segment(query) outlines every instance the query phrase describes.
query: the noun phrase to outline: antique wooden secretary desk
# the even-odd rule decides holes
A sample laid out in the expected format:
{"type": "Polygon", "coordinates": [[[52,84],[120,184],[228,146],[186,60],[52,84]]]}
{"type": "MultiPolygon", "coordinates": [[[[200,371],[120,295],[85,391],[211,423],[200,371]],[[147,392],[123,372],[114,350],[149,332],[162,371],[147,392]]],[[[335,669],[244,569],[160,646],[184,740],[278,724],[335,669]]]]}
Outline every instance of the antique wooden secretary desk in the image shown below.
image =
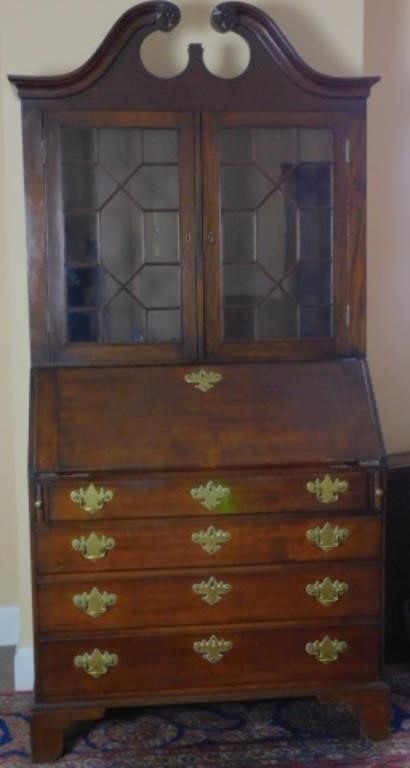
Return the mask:
{"type": "Polygon", "coordinates": [[[36,650],[36,696],[32,732],[34,759],[52,759],[61,754],[63,727],[75,719],[97,718],[113,705],[310,694],[353,703],[368,734],[377,739],[387,734],[388,691],[381,678],[383,450],[365,357],[365,102],[377,78],[337,78],[320,75],[305,64],[271,20],[257,8],[240,2],[221,3],[212,14],[212,25],[222,33],[232,29],[248,42],[251,60],[245,72],[232,80],[213,76],[203,65],[201,45],[191,45],[187,69],[175,78],[159,78],[146,71],[139,56],[143,39],[154,30],[170,31],[179,21],[179,10],[171,3],[145,2],[123,14],[92,58],[75,72],[55,77],[11,77],[23,102],[32,346],[31,506],[36,650]]]}

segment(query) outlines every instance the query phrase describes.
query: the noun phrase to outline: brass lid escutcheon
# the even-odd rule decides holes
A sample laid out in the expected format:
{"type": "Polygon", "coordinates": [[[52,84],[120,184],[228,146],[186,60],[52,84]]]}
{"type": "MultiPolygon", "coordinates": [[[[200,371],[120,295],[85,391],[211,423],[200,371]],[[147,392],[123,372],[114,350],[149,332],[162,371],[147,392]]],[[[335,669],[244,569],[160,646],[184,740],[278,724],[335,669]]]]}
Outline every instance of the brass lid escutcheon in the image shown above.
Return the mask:
{"type": "Polygon", "coordinates": [[[201,485],[190,490],[190,494],[192,498],[198,501],[209,510],[212,511],[221,505],[222,501],[226,501],[231,497],[231,492],[230,488],[221,484],[217,484],[213,481],[208,481],[207,485],[201,485]]]}
{"type": "Polygon", "coordinates": [[[93,587],[89,593],[85,592],[73,596],[72,601],[75,606],[81,609],[91,617],[93,618],[97,618],[106,613],[108,608],[116,604],[117,600],[117,595],[106,591],[100,592],[97,587],[93,587]]]}
{"type": "Polygon", "coordinates": [[[204,639],[194,642],[193,647],[194,651],[202,655],[202,657],[210,663],[215,664],[223,658],[223,654],[231,650],[233,646],[233,642],[222,639],[218,639],[214,634],[207,639],[204,639]]]}
{"type": "Polygon", "coordinates": [[[321,529],[318,525],[315,529],[308,529],[306,533],[306,538],[317,545],[317,547],[325,551],[338,547],[340,543],[345,542],[349,536],[349,530],[346,528],[340,528],[337,526],[333,527],[328,521],[321,529]]]}
{"type": "Polygon", "coordinates": [[[83,535],[78,539],[72,540],[72,548],[76,551],[80,552],[85,559],[92,560],[97,560],[106,556],[107,552],[115,547],[115,541],[113,538],[104,536],[99,537],[94,531],[86,539],[83,535]]]}
{"type": "Polygon", "coordinates": [[[222,545],[230,541],[232,537],[230,533],[220,529],[218,530],[211,526],[210,525],[206,531],[202,530],[198,532],[194,532],[191,536],[193,542],[200,545],[210,556],[220,550],[222,545]]]}
{"type": "Polygon", "coordinates": [[[113,491],[109,490],[106,490],[101,486],[98,491],[94,485],[95,484],[91,484],[85,489],[81,487],[80,489],[71,491],[70,498],[73,502],[79,505],[86,512],[90,514],[94,514],[105,506],[103,505],[109,502],[113,499],[114,495],[113,491]]]}
{"type": "Polygon", "coordinates": [[[91,654],[85,653],[75,656],[73,662],[75,667],[82,669],[89,675],[94,678],[98,678],[106,674],[109,670],[109,668],[117,665],[119,661],[118,655],[107,652],[108,651],[102,652],[98,649],[96,647],[91,654]]]}
{"type": "Polygon", "coordinates": [[[184,377],[185,382],[192,384],[198,389],[203,392],[207,392],[214,387],[215,384],[221,381],[223,377],[222,374],[211,371],[206,371],[204,368],[186,375],[184,377]]]}
{"type": "Polygon", "coordinates": [[[348,650],[348,645],[345,641],[341,641],[337,639],[332,640],[326,635],[321,641],[317,640],[306,644],[305,649],[307,654],[314,656],[316,660],[324,664],[327,664],[338,660],[339,656],[340,655],[348,650]]]}
{"type": "Polygon", "coordinates": [[[335,603],[347,592],[349,588],[347,583],[336,580],[332,581],[329,577],[325,577],[321,582],[317,581],[306,586],[305,590],[308,595],[313,597],[324,606],[327,607],[335,603]]]}
{"type": "Polygon", "coordinates": [[[330,475],[327,473],[321,481],[318,477],[313,481],[306,482],[306,490],[310,493],[314,494],[319,502],[325,504],[333,503],[339,500],[340,495],[348,491],[349,485],[347,481],[337,479],[339,478],[332,479],[330,475]]]}
{"type": "Polygon", "coordinates": [[[211,607],[222,599],[222,597],[232,590],[232,586],[228,583],[223,582],[222,580],[218,581],[215,577],[211,576],[206,583],[205,579],[204,581],[192,585],[192,592],[201,596],[203,601],[207,602],[211,607]]]}

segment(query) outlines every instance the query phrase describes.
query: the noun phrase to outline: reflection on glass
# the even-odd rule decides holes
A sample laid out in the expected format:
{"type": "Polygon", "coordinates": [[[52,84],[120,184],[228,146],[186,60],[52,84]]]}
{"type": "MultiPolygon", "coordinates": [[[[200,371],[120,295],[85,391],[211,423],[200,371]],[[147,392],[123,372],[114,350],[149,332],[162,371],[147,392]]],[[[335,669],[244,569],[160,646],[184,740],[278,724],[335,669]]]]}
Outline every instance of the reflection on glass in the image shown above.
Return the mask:
{"type": "Polygon", "coordinates": [[[97,260],[98,253],[97,248],[97,217],[94,213],[76,214],[71,214],[67,213],[64,217],[65,255],[66,262],[93,262],[97,260]]]}
{"type": "Polygon", "coordinates": [[[330,261],[332,252],[332,213],[330,209],[310,209],[299,211],[299,223],[300,259],[304,261],[310,261],[323,260],[330,261]]]}
{"type": "Polygon", "coordinates": [[[279,191],[272,194],[256,213],[257,227],[258,261],[277,281],[289,267],[294,262],[297,244],[297,232],[296,223],[297,209],[295,205],[279,191]]]}
{"type": "Polygon", "coordinates": [[[297,306],[294,300],[282,290],[278,290],[268,299],[261,304],[257,309],[257,318],[258,338],[263,340],[268,339],[292,338],[297,335],[297,306]]]}
{"type": "Polygon", "coordinates": [[[145,260],[148,263],[158,262],[175,263],[179,262],[179,218],[177,212],[151,211],[144,214],[144,238],[145,260]]]}
{"type": "Polygon", "coordinates": [[[67,322],[67,335],[69,343],[87,343],[96,342],[98,339],[98,319],[96,315],[88,312],[80,313],[78,312],[68,313],[67,322]]]}
{"type": "Polygon", "coordinates": [[[331,320],[331,315],[330,306],[323,306],[319,307],[300,307],[300,334],[302,338],[310,338],[331,337],[332,333],[331,320]]]}
{"type": "Polygon", "coordinates": [[[69,343],[95,342],[112,344],[133,343],[158,343],[181,339],[181,270],[179,266],[179,214],[178,131],[174,129],[95,127],[62,127],[61,143],[64,251],[66,270],[67,339],[69,343]]]}

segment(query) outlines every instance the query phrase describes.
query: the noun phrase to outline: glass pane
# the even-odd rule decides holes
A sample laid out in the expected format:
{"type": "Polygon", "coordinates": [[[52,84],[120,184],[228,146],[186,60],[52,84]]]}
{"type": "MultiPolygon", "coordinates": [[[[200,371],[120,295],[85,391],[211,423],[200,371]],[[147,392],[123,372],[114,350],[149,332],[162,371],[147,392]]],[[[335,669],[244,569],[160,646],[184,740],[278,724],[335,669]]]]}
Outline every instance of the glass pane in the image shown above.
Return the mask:
{"type": "Polygon", "coordinates": [[[223,254],[224,263],[231,262],[252,262],[255,258],[255,218],[253,212],[237,212],[224,212],[222,218],[223,254]]]}
{"type": "Polygon", "coordinates": [[[294,338],[297,334],[297,303],[281,290],[276,290],[270,298],[262,303],[257,310],[257,338],[263,340],[285,338],[294,338]]]}
{"type": "Polygon", "coordinates": [[[69,343],[87,343],[96,342],[98,339],[98,317],[92,313],[69,313],[67,320],[67,335],[69,343]]]}
{"type": "Polygon", "coordinates": [[[144,139],[144,163],[176,163],[178,160],[178,135],[176,130],[162,129],[145,129],[143,133],[144,139]]]}
{"type": "Polygon", "coordinates": [[[67,306],[70,308],[97,308],[111,298],[118,289],[118,284],[103,270],[98,267],[90,268],[66,268],[66,275],[67,297],[67,306]]]}
{"type": "Polygon", "coordinates": [[[330,260],[332,255],[332,211],[327,209],[313,209],[309,210],[301,210],[299,214],[299,221],[300,231],[299,235],[300,243],[300,259],[308,261],[315,260],[330,260]]]}
{"type": "Polygon", "coordinates": [[[331,307],[327,306],[322,307],[300,307],[300,334],[302,338],[325,338],[331,336],[331,307]]]}
{"type": "Polygon", "coordinates": [[[180,342],[181,338],[181,313],[177,310],[166,310],[158,311],[152,310],[147,313],[147,340],[152,343],[161,342],[180,342]]]}
{"type": "Polygon", "coordinates": [[[140,129],[122,128],[99,129],[99,160],[101,164],[116,181],[123,183],[130,175],[142,163],[142,148],[141,133],[140,129]]]}
{"type": "Polygon", "coordinates": [[[224,313],[224,336],[227,341],[255,340],[255,314],[253,309],[249,308],[225,308],[224,313]]]}
{"type": "Polygon", "coordinates": [[[144,266],[140,272],[127,285],[128,289],[134,294],[145,308],[178,308],[180,305],[180,268],[176,266],[161,266],[144,266]]]}
{"type": "Polygon", "coordinates": [[[61,142],[64,219],[63,225],[64,241],[68,341],[111,343],[153,343],[181,340],[181,273],[179,249],[179,204],[178,133],[177,129],[97,127],[93,128],[68,128],[61,128],[61,142]]]}
{"type": "Polygon", "coordinates": [[[279,190],[271,196],[257,212],[257,228],[258,260],[271,275],[277,280],[284,274],[295,261],[297,237],[296,222],[297,210],[294,204],[284,197],[279,190]]]}
{"type": "Polygon", "coordinates": [[[145,326],[144,311],[130,294],[122,289],[115,297],[102,311],[102,335],[104,343],[124,343],[141,342],[145,341],[145,326]]]}
{"type": "Polygon", "coordinates": [[[299,128],[255,128],[226,129],[221,132],[221,223],[223,250],[223,289],[225,313],[225,339],[251,339],[308,338],[328,336],[332,328],[333,220],[333,133],[331,129],[299,128]]]}
{"type": "Polygon", "coordinates": [[[117,279],[123,282],[131,278],[143,262],[142,241],[143,229],[142,214],[140,210],[127,195],[119,191],[101,211],[100,226],[100,257],[103,264],[117,279]]]}
{"type": "Polygon", "coordinates": [[[62,160],[66,163],[94,163],[97,159],[97,141],[96,130],[89,128],[66,127],[61,129],[61,142],[62,160]]]}
{"type": "Polygon", "coordinates": [[[333,131],[326,129],[305,129],[300,131],[300,160],[303,162],[333,162],[333,131]]]}
{"type": "Polygon", "coordinates": [[[257,265],[228,265],[224,267],[224,292],[225,306],[234,305],[254,305],[271,291],[275,284],[272,280],[259,269],[257,265]]]}
{"type": "Polygon", "coordinates": [[[116,189],[116,183],[100,166],[74,165],[66,165],[63,169],[63,204],[65,209],[76,208],[97,209],[101,207],[113,193],[116,189]]]}
{"type": "Polygon", "coordinates": [[[298,304],[303,305],[331,304],[331,292],[330,265],[326,263],[304,263],[300,262],[295,268],[292,274],[281,283],[288,293],[294,297],[298,304]]]}
{"type": "Polygon", "coordinates": [[[297,163],[298,159],[298,131],[294,129],[259,129],[255,131],[255,148],[256,160],[259,166],[275,181],[279,181],[284,172],[288,170],[292,165],[297,163]]]}
{"type": "Polygon", "coordinates": [[[145,166],[141,167],[126,186],[127,191],[129,191],[133,198],[141,208],[154,210],[163,209],[177,210],[178,206],[179,191],[178,168],[175,166],[164,166],[145,166]]]}
{"type": "Polygon", "coordinates": [[[222,162],[248,162],[253,160],[253,131],[249,129],[237,128],[239,129],[225,129],[221,131],[221,156],[222,162]]]}
{"type": "Polygon", "coordinates": [[[91,213],[83,214],[65,214],[64,219],[65,249],[65,258],[66,262],[91,262],[96,261],[98,255],[97,250],[97,218],[95,214],[91,213]]]}
{"type": "Polygon", "coordinates": [[[330,207],[332,204],[332,182],[331,166],[326,164],[299,164],[292,172],[284,184],[284,189],[297,204],[300,208],[315,207],[330,207]]]}
{"type": "Polygon", "coordinates": [[[177,263],[179,260],[179,218],[177,213],[160,211],[154,212],[144,213],[144,236],[145,258],[145,262],[160,262],[177,263]]]}
{"type": "Polygon", "coordinates": [[[254,165],[242,166],[226,166],[222,168],[221,191],[223,209],[242,209],[254,210],[272,190],[272,185],[260,172],[254,165]]]}

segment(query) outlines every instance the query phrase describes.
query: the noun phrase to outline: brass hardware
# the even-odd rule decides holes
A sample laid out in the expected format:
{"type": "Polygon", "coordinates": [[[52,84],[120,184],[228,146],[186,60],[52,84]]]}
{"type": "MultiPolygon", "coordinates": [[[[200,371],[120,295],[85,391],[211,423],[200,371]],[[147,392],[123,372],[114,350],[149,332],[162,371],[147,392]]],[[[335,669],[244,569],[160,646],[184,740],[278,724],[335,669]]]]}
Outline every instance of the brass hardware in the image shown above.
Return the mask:
{"type": "Polygon", "coordinates": [[[201,485],[191,489],[190,494],[193,499],[200,501],[201,504],[211,511],[217,508],[223,501],[228,499],[231,495],[230,488],[219,484],[218,485],[212,481],[209,481],[205,486],[201,485]]]}
{"type": "Polygon", "coordinates": [[[193,647],[194,651],[202,655],[204,659],[213,664],[218,662],[223,658],[223,654],[231,650],[233,646],[233,642],[219,639],[214,635],[211,635],[208,640],[204,639],[194,642],[193,647]]]}
{"type": "Polygon", "coordinates": [[[217,581],[215,577],[211,576],[207,582],[203,580],[204,581],[192,585],[192,590],[194,593],[202,596],[202,600],[212,606],[221,600],[224,595],[231,591],[232,587],[230,584],[222,581],[217,581]]]}
{"type": "Polygon", "coordinates": [[[192,236],[190,232],[186,232],[185,235],[185,241],[188,243],[190,243],[192,239],[192,236]]]}
{"type": "Polygon", "coordinates": [[[322,481],[317,478],[313,481],[309,481],[306,485],[307,491],[315,495],[320,503],[327,504],[336,502],[339,498],[340,494],[347,492],[349,488],[349,485],[347,481],[343,480],[342,481],[337,478],[333,480],[327,473],[322,481]]]}
{"type": "Polygon", "coordinates": [[[108,538],[104,536],[98,537],[94,531],[86,539],[83,535],[80,539],[74,539],[72,542],[72,548],[82,554],[85,559],[92,560],[104,558],[107,552],[114,548],[115,544],[115,540],[112,538],[108,538]]]}
{"type": "Polygon", "coordinates": [[[306,586],[305,590],[308,595],[315,598],[323,605],[327,607],[337,602],[341,596],[342,596],[347,592],[349,588],[347,583],[336,580],[332,581],[329,577],[325,577],[322,582],[318,581],[315,582],[306,586]]]}
{"type": "Polygon", "coordinates": [[[209,526],[206,531],[202,530],[192,534],[191,538],[194,543],[198,544],[210,555],[215,553],[220,549],[223,544],[229,542],[232,538],[231,534],[220,529],[216,530],[213,526],[209,526]]]}
{"type": "Polygon", "coordinates": [[[106,613],[107,608],[111,607],[117,603],[117,595],[113,593],[109,593],[105,591],[101,593],[95,586],[89,593],[85,592],[73,596],[72,601],[75,606],[84,610],[91,618],[96,618],[106,613]]]}
{"type": "Polygon", "coordinates": [[[184,378],[185,382],[192,384],[202,392],[207,392],[212,389],[215,384],[222,380],[222,374],[211,371],[207,371],[203,369],[198,370],[198,371],[186,374],[184,378]]]}
{"type": "Polygon", "coordinates": [[[215,236],[213,232],[209,232],[208,231],[207,238],[208,243],[213,244],[215,241],[215,236]]]}
{"type": "Polygon", "coordinates": [[[305,651],[310,655],[314,656],[321,663],[326,664],[338,660],[340,654],[344,653],[348,650],[348,645],[345,641],[341,641],[337,639],[332,640],[326,635],[321,641],[317,640],[306,644],[305,651]]]}
{"type": "Polygon", "coordinates": [[[328,521],[321,529],[319,526],[313,529],[306,530],[306,538],[317,545],[317,547],[325,551],[338,547],[340,543],[345,542],[349,536],[349,530],[345,528],[340,528],[337,526],[333,527],[328,521]]]}
{"type": "Polygon", "coordinates": [[[113,491],[109,490],[105,490],[102,486],[98,491],[94,485],[95,484],[91,484],[85,489],[81,487],[78,491],[72,491],[70,494],[70,499],[75,503],[80,505],[82,509],[88,513],[93,514],[103,508],[104,504],[109,502],[113,499],[114,495],[113,491]]]}
{"type": "Polygon", "coordinates": [[[98,678],[108,673],[109,668],[117,665],[119,661],[119,658],[117,654],[111,654],[106,651],[102,653],[96,647],[91,654],[85,653],[74,657],[74,666],[80,669],[84,669],[86,673],[94,678],[98,678]]]}
{"type": "Polygon", "coordinates": [[[37,509],[41,509],[43,505],[43,503],[41,499],[37,499],[34,503],[35,508],[37,509]]]}

